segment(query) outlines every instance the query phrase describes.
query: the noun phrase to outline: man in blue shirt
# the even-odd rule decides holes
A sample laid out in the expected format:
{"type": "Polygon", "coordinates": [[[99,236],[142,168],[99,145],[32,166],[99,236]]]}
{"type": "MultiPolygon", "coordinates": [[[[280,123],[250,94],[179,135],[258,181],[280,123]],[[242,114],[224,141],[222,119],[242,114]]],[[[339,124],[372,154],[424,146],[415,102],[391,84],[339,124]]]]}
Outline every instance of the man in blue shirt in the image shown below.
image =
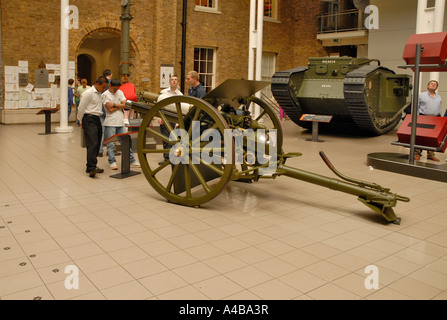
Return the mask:
{"type": "MultiPolygon", "coordinates": [[[[423,92],[419,94],[418,105],[418,115],[435,116],[441,116],[442,108],[442,100],[440,95],[435,92],[438,88],[438,82],[435,80],[431,80],[427,86],[427,91],[423,92]]],[[[433,151],[427,150],[427,159],[439,162],[440,160],[435,157],[435,152],[433,151]]],[[[423,150],[415,148],[415,154],[414,159],[419,161],[423,150]]]]}
{"type": "Polygon", "coordinates": [[[206,93],[205,89],[200,82],[198,73],[195,71],[191,71],[186,74],[185,81],[190,87],[188,91],[188,95],[194,97],[201,98],[205,97],[206,93]]]}

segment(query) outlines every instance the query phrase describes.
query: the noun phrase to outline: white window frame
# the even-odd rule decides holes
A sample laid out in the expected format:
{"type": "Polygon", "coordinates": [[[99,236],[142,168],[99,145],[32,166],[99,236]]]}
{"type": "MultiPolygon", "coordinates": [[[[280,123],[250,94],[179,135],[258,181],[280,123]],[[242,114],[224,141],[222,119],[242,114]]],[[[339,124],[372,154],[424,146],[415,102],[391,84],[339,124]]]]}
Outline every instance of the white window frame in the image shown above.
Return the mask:
{"type": "Polygon", "coordinates": [[[213,0],[213,5],[214,6],[210,7],[199,5],[195,5],[195,6],[194,10],[198,12],[204,12],[208,13],[221,14],[221,11],[218,10],[218,1],[220,0],[213,0]]]}
{"type": "Polygon", "coordinates": [[[196,60],[194,55],[193,58],[194,70],[198,72],[199,74],[199,80],[202,75],[207,75],[212,77],[212,83],[210,84],[201,83],[204,85],[205,89],[210,88],[210,90],[215,89],[216,75],[217,48],[213,47],[194,47],[194,51],[196,49],[202,50],[200,49],[212,50],[213,52],[213,59],[211,60],[200,60],[196,60]],[[211,61],[212,63],[212,71],[210,74],[209,70],[205,70],[208,72],[202,72],[204,71],[199,68],[195,68],[196,61],[198,61],[200,67],[200,61],[211,61]]]}
{"type": "Polygon", "coordinates": [[[263,16],[264,21],[277,22],[278,22],[278,0],[271,0],[272,2],[272,12],[275,14],[271,16],[271,17],[264,14],[264,18],[263,16]]]}

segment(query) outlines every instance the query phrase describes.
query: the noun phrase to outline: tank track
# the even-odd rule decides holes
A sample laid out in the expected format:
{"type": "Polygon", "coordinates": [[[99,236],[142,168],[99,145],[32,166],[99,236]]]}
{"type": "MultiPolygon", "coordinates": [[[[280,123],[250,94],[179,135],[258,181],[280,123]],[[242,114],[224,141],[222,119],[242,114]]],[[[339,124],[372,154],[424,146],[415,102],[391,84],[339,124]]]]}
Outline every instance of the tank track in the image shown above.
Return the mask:
{"type": "MultiPolygon", "coordinates": [[[[369,75],[379,70],[385,71],[394,74],[393,71],[384,67],[367,65],[346,74],[344,81],[344,95],[348,110],[353,122],[342,122],[338,123],[334,121],[323,128],[338,130],[358,130],[369,134],[380,135],[389,131],[395,127],[401,119],[401,114],[398,112],[392,119],[378,119],[369,110],[366,99],[366,80],[369,75]]],[[[295,75],[307,71],[308,67],[299,67],[275,73],[272,79],[272,93],[278,103],[291,120],[298,125],[307,129],[311,129],[311,122],[299,121],[304,112],[298,100],[291,95],[290,90],[294,90],[298,91],[299,88],[293,88],[290,79],[295,75]]]]}
{"type": "MultiPolygon", "coordinates": [[[[301,116],[303,115],[303,111],[300,104],[298,100],[294,100],[289,92],[294,88],[289,88],[290,78],[296,74],[304,72],[308,70],[308,67],[298,67],[291,69],[277,72],[273,75],[272,80],[271,90],[274,97],[280,106],[291,120],[298,125],[305,128],[310,128],[309,123],[300,120],[301,116]]],[[[296,88],[297,90],[300,88],[296,88]]]]}
{"type": "Polygon", "coordinates": [[[359,128],[369,133],[376,135],[380,135],[389,131],[397,125],[401,118],[401,114],[398,112],[393,118],[381,119],[378,118],[369,110],[366,99],[366,80],[369,75],[372,74],[378,70],[382,70],[394,74],[392,70],[383,67],[367,65],[346,74],[344,81],[344,95],[347,107],[354,122],[359,128]]]}

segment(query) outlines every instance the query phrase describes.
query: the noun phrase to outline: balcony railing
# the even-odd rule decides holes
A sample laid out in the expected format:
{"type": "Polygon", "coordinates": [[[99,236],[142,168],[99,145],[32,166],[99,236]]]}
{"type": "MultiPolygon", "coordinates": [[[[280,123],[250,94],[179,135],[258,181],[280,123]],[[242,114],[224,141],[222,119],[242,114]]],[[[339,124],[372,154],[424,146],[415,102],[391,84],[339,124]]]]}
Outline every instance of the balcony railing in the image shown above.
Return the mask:
{"type": "Polygon", "coordinates": [[[353,31],[357,31],[366,29],[363,22],[363,12],[357,9],[345,11],[337,13],[326,14],[319,17],[319,34],[340,32],[353,31]]]}

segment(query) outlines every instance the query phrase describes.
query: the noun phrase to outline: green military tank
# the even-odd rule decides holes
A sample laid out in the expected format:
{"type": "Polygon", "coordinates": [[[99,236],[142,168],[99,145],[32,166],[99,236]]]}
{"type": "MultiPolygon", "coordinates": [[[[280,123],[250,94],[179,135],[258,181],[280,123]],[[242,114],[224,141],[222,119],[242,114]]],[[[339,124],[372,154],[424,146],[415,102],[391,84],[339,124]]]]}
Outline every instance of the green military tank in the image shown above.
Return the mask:
{"type": "Polygon", "coordinates": [[[404,74],[397,74],[393,71],[380,65],[380,61],[374,59],[343,57],[318,57],[316,58],[309,58],[308,67],[300,67],[275,73],[272,80],[272,93],[276,100],[291,120],[303,128],[309,129],[313,126],[311,122],[301,120],[302,116],[306,114],[334,116],[329,123],[320,123],[320,129],[331,129],[376,135],[381,135],[393,129],[402,118],[403,111],[410,104],[411,76],[404,74]]]}

